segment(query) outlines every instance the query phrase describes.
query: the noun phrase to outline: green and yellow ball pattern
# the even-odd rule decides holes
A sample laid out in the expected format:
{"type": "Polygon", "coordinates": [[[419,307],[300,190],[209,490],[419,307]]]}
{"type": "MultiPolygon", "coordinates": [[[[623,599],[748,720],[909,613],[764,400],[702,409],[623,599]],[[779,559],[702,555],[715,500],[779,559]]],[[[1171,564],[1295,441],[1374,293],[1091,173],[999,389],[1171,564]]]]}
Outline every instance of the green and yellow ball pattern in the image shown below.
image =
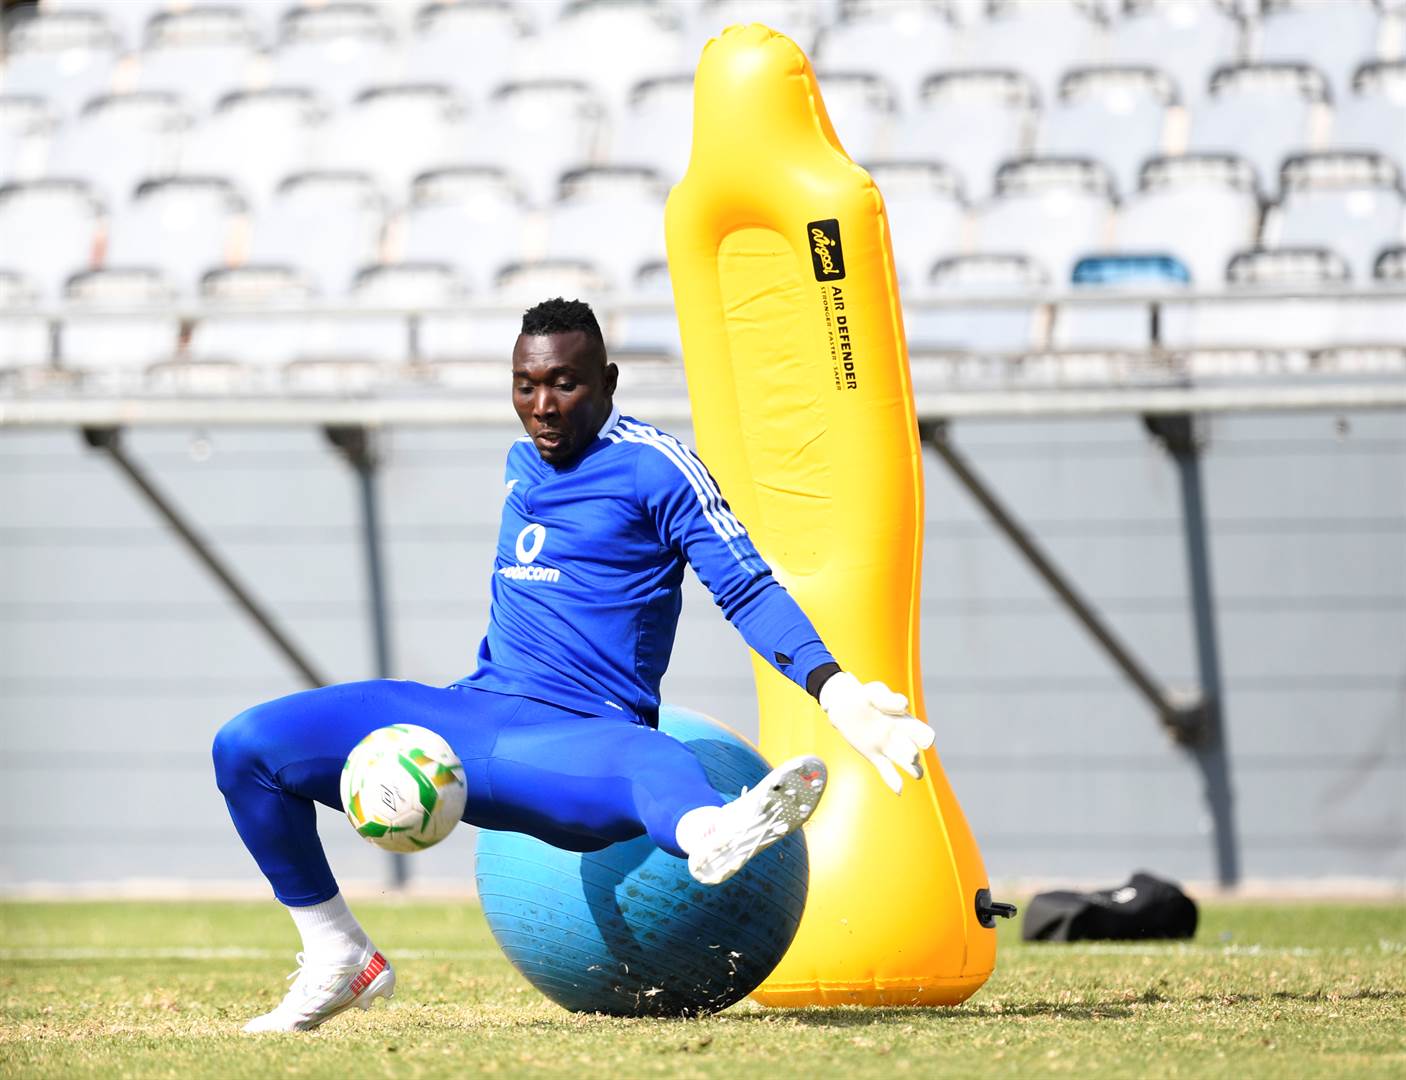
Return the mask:
{"type": "Polygon", "coordinates": [[[367,841],[386,850],[407,853],[430,847],[448,835],[463,813],[467,792],[462,764],[446,741],[433,731],[416,725],[396,724],[372,731],[353,749],[344,766],[340,786],[343,807],[352,826],[367,841]]]}

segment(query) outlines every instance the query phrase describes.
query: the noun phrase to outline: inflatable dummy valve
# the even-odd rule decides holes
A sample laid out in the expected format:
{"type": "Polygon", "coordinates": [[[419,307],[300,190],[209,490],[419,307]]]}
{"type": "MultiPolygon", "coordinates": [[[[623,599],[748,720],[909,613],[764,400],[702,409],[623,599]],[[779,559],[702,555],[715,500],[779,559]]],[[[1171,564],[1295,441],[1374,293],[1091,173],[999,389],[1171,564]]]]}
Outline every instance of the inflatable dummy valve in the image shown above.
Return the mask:
{"type": "MultiPolygon", "coordinates": [[[[794,42],[759,25],[731,27],[706,45],[696,75],[692,156],[685,176],[672,192],[665,211],[668,252],[698,447],[768,563],[813,619],[843,667],[905,693],[916,716],[925,716],[918,656],[918,611],[923,511],[921,456],[888,227],[882,200],[871,178],[844,153],[826,113],[811,65],[794,42]]],[[[809,899],[796,940],[755,996],[765,1004],[957,1004],[975,992],[994,970],[996,913],[979,852],[934,751],[927,752],[923,781],[908,780],[898,797],[831,727],[813,699],[754,655],[762,753],[773,762],[805,752],[820,752],[832,771],[827,795],[807,830],[811,860],[809,899]]]]}

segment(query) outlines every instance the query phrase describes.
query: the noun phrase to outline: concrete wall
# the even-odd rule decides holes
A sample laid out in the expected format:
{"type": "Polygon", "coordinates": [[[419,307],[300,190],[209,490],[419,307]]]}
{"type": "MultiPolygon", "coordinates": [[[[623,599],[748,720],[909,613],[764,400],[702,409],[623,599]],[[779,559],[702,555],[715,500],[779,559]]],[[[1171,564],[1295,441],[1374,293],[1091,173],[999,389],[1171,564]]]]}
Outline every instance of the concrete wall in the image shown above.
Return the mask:
{"type": "MultiPolygon", "coordinates": [[[[83,448],[74,431],[0,432],[0,769],[9,827],[0,832],[0,884],[181,877],[256,880],[211,779],[207,746],[218,725],[248,704],[300,688],[296,678],[106,460],[83,448]]],[[[1406,882],[1406,416],[1400,413],[1215,419],[1204,465],[1243,869],[1248,878],[1354,875],[1406,882]]],[[[926,688],[941,754],[996,879],[1060,876],[1111,881],[1139,866],[1198,880],[1215,875],[1198,775],[1091,642],[934,459],[928,463],[923,653],[926,688]]],[[[1176,476],[1170,461],[1134,420],[957,424],[953,438],[1149,666],[1170,684],[1195,685],[1195,669],[1176,476]]],[[[354,479],[313,430],[132,431],[127,445],[335,680],[361,679],[372,671],[354,479]]],[[[396,674],[443,684],[468,671],[484,622],[503,453],[513,432],[508,428],[393,432],[383,484],[396,674]]],[[[692,579],[666,696],[756,731],[750,673],[742,643],[692,579]]],[[[378,878],[385,862],[329,812],[322,830],[336,868],[347,878],[378,878]]],[[[466,880],[472,839],[467,829],[412,864],[422,877],[466,880]]]]}

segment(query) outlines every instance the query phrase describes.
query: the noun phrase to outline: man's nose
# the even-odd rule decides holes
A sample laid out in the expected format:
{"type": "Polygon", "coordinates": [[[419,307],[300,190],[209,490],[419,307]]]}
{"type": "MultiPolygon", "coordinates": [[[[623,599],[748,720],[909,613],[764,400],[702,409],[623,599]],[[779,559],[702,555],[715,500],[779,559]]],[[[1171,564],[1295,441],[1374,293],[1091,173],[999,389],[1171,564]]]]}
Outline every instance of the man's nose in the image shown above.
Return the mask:
{"type": "Polygon", "coordinates": [[[554,395],[550,392],[549,388],[541,387],[533,395],[533,415],[539,417],[544,417],[554,415],[558,412],[554,395]]]}

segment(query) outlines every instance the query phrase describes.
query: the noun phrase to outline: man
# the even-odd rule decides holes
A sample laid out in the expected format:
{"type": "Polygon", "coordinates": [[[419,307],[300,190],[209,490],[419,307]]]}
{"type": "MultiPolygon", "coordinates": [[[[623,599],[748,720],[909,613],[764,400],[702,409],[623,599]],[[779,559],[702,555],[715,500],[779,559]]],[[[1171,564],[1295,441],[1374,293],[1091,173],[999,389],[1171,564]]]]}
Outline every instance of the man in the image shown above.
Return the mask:
{"type": "Polygon", "coordinates": [[[509,450],[489,623],[474,672],[448,688],[389,679],[341,685],[296,694],[250,709],[222,727],[214,742],[215,772],[237,830],[302,934],[296,982],[278,1007],[246,1024],[245,1031],[308,1030],[349,1007],[392,995],[395,976],[342,899],[316,834],[314,801],[340,809],[339,776],[348,753],[369,731],[396,722],[423,725],[444,736],[463,762],[469,792],[463,820],[483,828],[525,832],[566,850],[589,851],[645,834],[666,851],[687,860],[691,875],[706,885],[724,881],[756,854],[809,819],[825,786],[825,764],[809,755],[779,765],[754,789],[727,804],[685,745],[656,730],[660,685],[674,642],[685,561],[693,567],[727,617],[756,651],[817,698],[837,728],[897,793],[903,783],[896,769],[921,777],[920,752],[933,743],[931,728],[907,714],[904,697],[841,671],[807,618],[771,574],[700,460],[676,440],[614,408],[618,368],[608,361],[599,325],[587,304],[556,298],[526,311],[512,357],[512,400],[526,433],[509,450]]]}

